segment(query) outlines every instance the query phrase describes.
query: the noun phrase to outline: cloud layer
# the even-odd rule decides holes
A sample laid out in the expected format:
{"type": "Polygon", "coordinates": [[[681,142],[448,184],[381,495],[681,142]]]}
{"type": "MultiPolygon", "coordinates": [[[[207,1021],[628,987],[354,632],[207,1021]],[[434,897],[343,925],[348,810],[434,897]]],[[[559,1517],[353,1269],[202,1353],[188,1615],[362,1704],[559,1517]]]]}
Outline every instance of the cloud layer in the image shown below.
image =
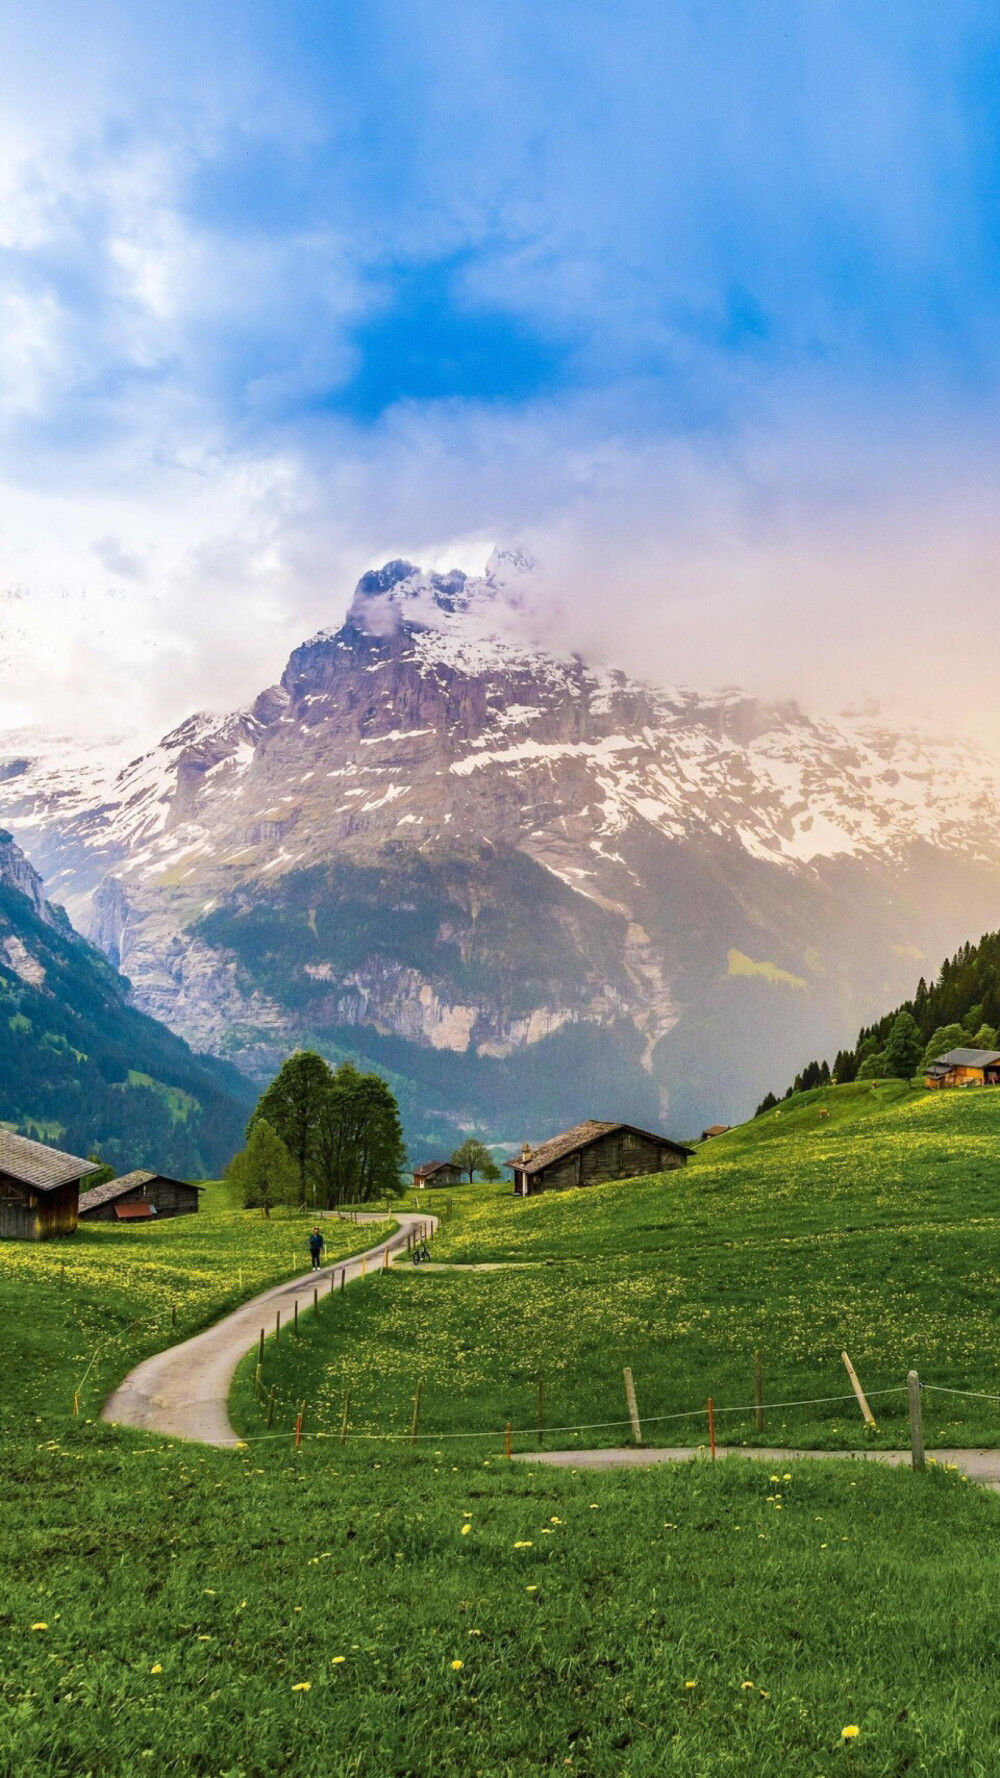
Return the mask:
{"type": "Polygon", "coordinates": [[[872,8],[823,0],[772,10],[749,4],[433,3],[121,6],[37,10],[7,1],[0,22],[10,52],[0,74],[0,723],[154,732],[195,706],[239,703],[274,676],[298,637],[341,616],[359,572],[393,554],[479,566],[492,539],[525,539],[546,565],[561,640],[637,670],[830,702],[889,696],[1000,740],[993,704],[998,308],[1000,252],[995,220],[1000,27],[986,6],[872,8]]]}

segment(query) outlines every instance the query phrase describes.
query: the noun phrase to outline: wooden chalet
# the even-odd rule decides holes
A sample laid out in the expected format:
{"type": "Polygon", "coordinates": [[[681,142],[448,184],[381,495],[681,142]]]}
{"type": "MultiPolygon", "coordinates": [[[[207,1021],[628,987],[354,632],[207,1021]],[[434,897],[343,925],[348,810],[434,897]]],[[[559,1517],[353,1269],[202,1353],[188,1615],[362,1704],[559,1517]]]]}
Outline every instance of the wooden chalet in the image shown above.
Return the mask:
{"type": "Polygon", "coordinates": [[[731,1127],[719,1124],[715,1124],[708,1127],[702,1131],[702,1140],[704,1141],[728,1133],[731,1127]]]}
{"type": "Polygon", "coordinates": [[[0,1239],[42,1240],[72,1233],[77,1229],[80,1181],[98,1169],[96,1164],[0,1128],[0,1239]]]}
{"type": "Polygon", "coordinates": [[[930,1088],[994,1085],[1000,1084],[1000,1051],[994,1051],[960,1047],[947,1052],[935,1060],[924,1072],[924,1086],[930,1088]]]}
{"type": "Polygon", "coordinates": [[[533,1149],[526,1143],[519,1157],[504,1164],[513,1171],[514,1195],[527,1196],[547,1190],[571,1188],[656,1173],[683,1166],[694,1151],[663,1136],[627,1124],[589,1120],[533,1149]]]}
{"type": "Polygon", "coordinates": [[[413,1170],[413,1184],[416,1189],[449,1186],[461,1183],[464,1177],[463,1171],[453,1162],[429,1163],[413,1170]]]}
{"type": "Polygon", "coordinates": [[[200,1195],[203,1188],[156,1173],[138,1170],[96,1186],[80,1195],[79,1220],[84,1221],[113,1221],[126,1222],[166,1218],[198,1211],[200,1195]]]}

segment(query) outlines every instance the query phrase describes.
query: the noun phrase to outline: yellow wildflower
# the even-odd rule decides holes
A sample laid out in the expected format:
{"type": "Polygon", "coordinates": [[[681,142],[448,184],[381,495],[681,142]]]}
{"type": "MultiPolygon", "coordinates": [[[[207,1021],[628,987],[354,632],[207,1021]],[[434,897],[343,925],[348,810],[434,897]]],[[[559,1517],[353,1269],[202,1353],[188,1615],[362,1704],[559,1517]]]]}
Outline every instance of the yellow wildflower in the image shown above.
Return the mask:
{"type": "Polygon", "coordinates": [[[150,1674],[160,1674],[162,1671],[162,1664],[158,1662],[152,1665],[150,1669],[150,1674]]]}
{"type": "Polygon", "coordinates": [[[346,1657],[342,1655],[331,1657],[331,1664],[340,1664],[345,1663],[346,1657]]]}
{"type": "Polygon", "coordinates": [[[308,1692],[311,1688],[311,1682],[306,1681],[293,1684],[291,1688],[293,1692],[308,1692]]]}
{"type": "Polygon", "coordinates": [[[516,1549],[524,1549],[533,1547],[531,1540],[519,1540],[514,1543],[513,1547],[516,1549]]]}
{"type": "Polygon", "coordinates": [[[465,1663],[460,1659],[454,1659],[451,1663],[451,1670],[458,1671],[462,1669],[465,1663]]]}
{"type": "Polygon", "coordinates": [[[469,1534],[471,1531],[472,1527],[470,1523],[464,1523],[461,1528],[461,1533],[463,1536],[469,1534]]]}
{"type": "Polygon", "coordinates": [[[685,1689],[689,1691],[694,1690],[698,1682],[695,1680],[687,1680],[685,1683],[685,1689]]]}
{"type": "Polygon", "coordinates": [[[47,1631],[49,1627],[48,1623],[39,1621],[31,1625],[31,1629],[36,1632],[43,1631],[47,1631]]]}
{"type": "Polygon", "coordinates": [[[741,1689],[748,1690],[754,1690],[754,1682],[747,1680],[742,1683],[741,1689]]]}
{"type": "Polygon", "coordinates": [[[859,1726],[854,1724],[845,1726],[842,1730],[842,1739],[846,1741],[856,1738],[859,1734],[859,1726]]]}

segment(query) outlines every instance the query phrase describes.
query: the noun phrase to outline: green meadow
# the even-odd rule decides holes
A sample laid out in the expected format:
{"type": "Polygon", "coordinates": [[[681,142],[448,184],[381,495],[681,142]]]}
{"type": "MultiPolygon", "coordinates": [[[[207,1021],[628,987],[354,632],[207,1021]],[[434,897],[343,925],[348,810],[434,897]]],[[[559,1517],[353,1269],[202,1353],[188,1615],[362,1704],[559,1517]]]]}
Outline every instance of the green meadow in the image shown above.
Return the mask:
{"type": "MultiPolygon", "coordinates": [[[[520,1449],[535,1446],[540,1382],[549,1441],[570,1448],[626,1442],[628,1431],[622,1373],[633,1370],[645,1443],[699,1445],[707,1438],[705,1403],[713,1397],[720,1442],[863,1448],[906,1444],[905,1377],[912,1366],[929,1386],[924,1397],[927,1442],[940,1445],[1000,1444],[1000,1402],[978,1398],[1000,1393],[1000,1092],[936,1094],[865,1084],[803,1095],[775,1114],[702,1146],[687,1168],[655,1178],[518,1200],[507,1187],[464,1187],[432,1195],[444,1214],[433,1257],[449,1269],[399,1268],[371,1279],[330,1308],[330,1319],[266,1366],[287,1418],[304,1398],[314,1430],[336,1431],[348,1390],[356,1433],[400,1435],[410,1427],[414,1392],[421,1385],[421,1430],[428,1435],[498,1434],[509,1423],[520,1449]],[[869,1394],[878,1430],[866,1430],[840,1358],[846,1348],[869,1394]],[[768,1407],[761,1436],[752,1410],[754,1351],[760,1351],[768,1407]]],[[[239,1400],[248,1430],[254,1422],[244,1373],[239,1400]]]]}
{"type": "MultiPolygon", "coordinates": [[[[220,1452],[98,1423],[99,1400],[135,1361],[302,1266],[308,1220],[244,1214],[212,1187],[201,1216],[140,1230],[92,1227],[70,1242],[0,1249],[7,1360],[0,1385],[0,1776],[262,1778],[284,1770],[308,1778],[529,1777],[635,1778],[927,1773],[943,1778],[986,1778],[997,1770],[1000,1500],[942,1468],[921,1476],[860,1462],[709,1463],[592,1473],[505,1461],[502,1429],[509,1419],[521,1446],[533,1444],[541,1377],[547,1443],[617,1443],[626,1436],[620,1366],[632,1364],[648,1441],[704,1443],[704,1396],[736,1408],[750,1400],[753,1347],[762,1349],[768,1399],[848,1391],[838,1352],[846,1344],[874,1398],[881,1443],[902,1440],[897,1388],[911,1362],[930,1380],[997,1387],[995,1179],[1000,1178],[1000,1094],[941,1095],[849,1088],[806,1097],[702,1150],[682,1174],[523,1203],[491,1187],[427,1196],[446,1216],[433,1249],[444,1270],[402,1264],[328,1296],[264,1357],[278,1403],[270,1433],[245,1364],[231,1404],[246,1444],[220,1452]],[[416,1384],[421,1383],[420,1440],[408,1443],[416,1384]],[[306,1400],[305,1442],[294,1449],[294,1411],[306,1400]],[[351,1391],[348,1439],[339,1435],[345,1390],[351,1391]]],[[[804,1410],[767,1410],[766,1439],[836,1446],[864,1444],[854,1398],[804,1410]]],[[[927,1395],[929,1442],[1000,1441],[999,1404],[927,1395]]],[[[330,1258],[377,1241],[379,1231],[329,1223],[330,1258]]],[[[753,1440],[753,1417],[720,1415],[720,1437],[753,1440]]]]}

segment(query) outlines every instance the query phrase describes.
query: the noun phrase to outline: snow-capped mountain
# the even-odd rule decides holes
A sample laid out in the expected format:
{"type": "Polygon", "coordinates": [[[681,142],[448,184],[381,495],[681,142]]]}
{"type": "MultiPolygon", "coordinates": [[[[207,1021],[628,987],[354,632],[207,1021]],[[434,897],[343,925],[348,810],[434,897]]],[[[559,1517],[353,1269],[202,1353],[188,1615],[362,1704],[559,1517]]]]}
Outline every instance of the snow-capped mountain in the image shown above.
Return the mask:
{"type": "Polygon", "coordinates": [[[574,1114],[645,1116],[690,1131],[701,1117],[736,1117],[801,1054],[834,1046],[953,944],[995,921],[1000,902],[1000,763],[953,741],[899,733],[870,719],[810,720],[793,705],[766,706],[734,689],[711,695],[643,683],[540,646],[538,576],[523,553],[495,552],[483,575],[429,574],[398,560],[362,577],[342,627],[320,633],[293,652],[280,682],[237,715],[190,718],[151,752],[101,780],[88,762],[62,769],[26,745],[0,762],[0,813],[43,869],[47,885],[133,980],[138,1003],[196,1042],[263,1074],[294,1041],[366,1050],[445,1115],[518,1134],[574,1114]]]}

